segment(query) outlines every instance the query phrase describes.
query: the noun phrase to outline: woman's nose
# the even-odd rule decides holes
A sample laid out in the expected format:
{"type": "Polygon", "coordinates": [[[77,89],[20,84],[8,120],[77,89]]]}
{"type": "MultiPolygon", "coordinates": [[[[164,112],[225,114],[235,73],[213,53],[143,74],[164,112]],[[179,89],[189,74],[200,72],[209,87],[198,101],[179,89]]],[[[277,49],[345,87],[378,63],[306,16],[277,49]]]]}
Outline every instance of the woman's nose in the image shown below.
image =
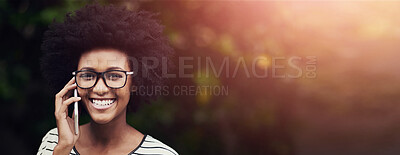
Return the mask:
{"type": "Polygon", "coordinates": [[[93,92],[99,95],[103,95],[107,93],[109,90],[109,89],[104,82],[105,81],[101,78],[100,77],[97,83],[96,83],[93,89],[93,92]]]}

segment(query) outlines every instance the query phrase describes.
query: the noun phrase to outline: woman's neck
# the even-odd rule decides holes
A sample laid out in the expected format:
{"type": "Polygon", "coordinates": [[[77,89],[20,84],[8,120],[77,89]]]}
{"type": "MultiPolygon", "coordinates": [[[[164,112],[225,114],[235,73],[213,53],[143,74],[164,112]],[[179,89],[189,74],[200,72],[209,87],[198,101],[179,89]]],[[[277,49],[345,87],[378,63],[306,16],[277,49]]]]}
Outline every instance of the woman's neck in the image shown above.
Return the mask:
{"type": "Polygon", "coordinates": [[[118,143],[123,141],[133,128],[129,125],[126,122],[126,112],[125,112],[115,118],[110,122],[106,124],[97,124],[96,122],[92,121],[89,123],[88,128],[88,133],[90,136],[88,137],[93,145],[104,145],[102,146],[118,145],[118,143]]]}

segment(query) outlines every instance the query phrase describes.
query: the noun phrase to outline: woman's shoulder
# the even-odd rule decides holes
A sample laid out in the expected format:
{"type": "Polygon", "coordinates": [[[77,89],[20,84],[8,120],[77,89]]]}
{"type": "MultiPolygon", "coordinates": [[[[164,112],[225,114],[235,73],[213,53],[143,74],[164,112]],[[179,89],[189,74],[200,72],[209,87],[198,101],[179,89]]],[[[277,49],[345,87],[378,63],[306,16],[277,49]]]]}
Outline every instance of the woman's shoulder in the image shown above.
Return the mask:
{"type": "Polygon", "coordinates": [[[58,140],[58,132],[57,128],[52,128],[54,129],[50,129],[46,134],[43,139],[47,137],[57,137],[58,140]]]}
{"type": "MultiPolygon", "coordinates": [[[[55,147],[58,143],[58,132],[57,128],[52,128],[54,129],[49,130],[46,134],[42,139],[42,141],[38,150],[37,155],[53,154],[54,149],[55,147]]],[[[74,155],[76,154],[73,149],[70,154],[70,155],[74,155]]]]}
{"type": "Polygon", "coordinates": [[[37,154],[52,154],[53,151],[55,146],[58,144],[58,133],[57,128],[53,128],[45,134],[45,135],[42,139],[42,141],[38,150],[37,154]]]}
{"type": "Polygon", "coordinates": [[[172,155],[178,155],[178,153],[173,149],[167,145],[149,135],[144,135],[144,137],[141,142],[139,146],[129,154],[155,154],[172,155]]]}
{"type": "Polygon", "coordinates": [[[42,144],[44,143],[57,144],[58,142],[58,132],[57,128],[52,128],[54,129],[49,130],[46,134],[42,139],[42,144]]]}

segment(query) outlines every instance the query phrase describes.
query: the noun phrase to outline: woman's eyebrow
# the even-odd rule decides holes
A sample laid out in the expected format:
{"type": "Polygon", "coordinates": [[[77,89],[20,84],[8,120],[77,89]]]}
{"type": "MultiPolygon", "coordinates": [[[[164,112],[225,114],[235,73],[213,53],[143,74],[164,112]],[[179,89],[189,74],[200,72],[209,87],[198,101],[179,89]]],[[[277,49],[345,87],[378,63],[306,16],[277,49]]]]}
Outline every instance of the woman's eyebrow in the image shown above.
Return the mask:
{"type": "Polygon", "coordinates": [[[79,70],[96,70],[94,68],[90,67],[84,67],[79,70]]]}
{"type": "Polygon", "coordinates": [[[122,68],[118,67],[111,67],[107,68],[107,70],[124,70],[122,68]]]}
{"type": "MultiPolygon", "coordinates": [[[[108,68],[106,69],[108,70],[124,70],[120,67],[110,67],[108,68]]],[[[93,70],[94,72],[95,69],[91,67],[84,67],[79,70],[93,70]]]]}

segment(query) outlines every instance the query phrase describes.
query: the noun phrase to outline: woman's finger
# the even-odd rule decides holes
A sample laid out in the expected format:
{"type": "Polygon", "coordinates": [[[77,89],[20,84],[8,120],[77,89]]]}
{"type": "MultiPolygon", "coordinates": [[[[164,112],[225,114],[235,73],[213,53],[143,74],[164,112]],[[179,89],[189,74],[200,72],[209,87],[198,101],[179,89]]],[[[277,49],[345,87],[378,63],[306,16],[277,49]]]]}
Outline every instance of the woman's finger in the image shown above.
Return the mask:
{"type": "Polygon", "coordinates": [[[76,88],[76,84],[71,84],[73,85],[70,85],[66,87],[65,87],[58,93],[57,94],[55,97],[55,108],[56,110],[59,109],[59,108],[61,105],[65,97],[66,93],[69,93],[67,92],[76,88]]]}
{"type": "Polygon", "coordinates": [[[67,92],[75,88],[76,88],[76,84],[72,84],[70,85],[69,85],[65,87],[58,93],[57,94],[56,96],[61,97],[61,98],[65,96],[66,93],[69,93],[67,92]]]}
{"type": "Polygon", "coordinates": [[[75,102],[77,102],[81,100],[81,97],[72,97],[68,99],[63,102],[59,110],[60,110],[60,112],[66,111],[67,110],[69,105],[75,102]]]}
{"type": "Polygon", "coordinates": [[[68,105],[69,105],[74,102],[79,101],[82,99],[79,97],[72,97],[68,99],[64,101],[63,101],[58,110],[57,108],[55,111],[55,115],[58,117],[56,118],[62,118],[68,116],[68,105]]]}
{"type": "Polygon", "coordinates": [[[75,83],[75,77],[72,77],[70,81],[68,81],[68,83],[63,87],[65,87],[74,83],[75,83]]]}
{"type": "Polygon", "coordinates": [[[64,95],[69,91],[65,91],[65,88],[68,88],[72,85],[76,85],[74,84],[75,80],[75,77],[72,77],[74,78],[70,78],[72,79],[68,82],[67,83],[60,92],[56,94],[56,97],[60,98],[61,96],[61,98],[65,96],[64,95]]]}

